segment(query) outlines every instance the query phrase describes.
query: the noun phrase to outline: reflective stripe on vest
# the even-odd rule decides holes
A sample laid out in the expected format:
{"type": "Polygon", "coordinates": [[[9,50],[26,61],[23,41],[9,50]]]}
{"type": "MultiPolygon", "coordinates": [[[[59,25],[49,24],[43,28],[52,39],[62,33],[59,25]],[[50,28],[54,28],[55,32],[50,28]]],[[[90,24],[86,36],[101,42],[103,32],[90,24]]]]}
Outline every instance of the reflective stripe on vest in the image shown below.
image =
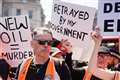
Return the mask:
{"type": "Polygon", "coordinates": [[[89,68],[85,68],[85,74],[83,80],[90,80],[91,78],[91,74],[89,74],[88,69],[89,68]]]}
{"type": "MultiPolygon", "coordinates": [[[[58,74],[55,69],[54,61],[50,59],[48,63],[45,75],[45,79],[43,80],[60,80],[60,78],[58,74]]],[[[29,67],[32,60],[32,58],[29,58],[23,62],[20,68],[18,79],[19,80],[25,80],[27,73],[29,67]]]]}

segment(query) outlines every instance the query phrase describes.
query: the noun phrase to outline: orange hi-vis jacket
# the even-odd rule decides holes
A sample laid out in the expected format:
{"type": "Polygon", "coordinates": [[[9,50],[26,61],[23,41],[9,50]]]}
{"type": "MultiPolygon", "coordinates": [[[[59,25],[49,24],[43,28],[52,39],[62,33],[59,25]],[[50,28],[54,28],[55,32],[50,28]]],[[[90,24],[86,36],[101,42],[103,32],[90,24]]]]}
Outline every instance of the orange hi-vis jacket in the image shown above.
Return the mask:
{"type": "Polygon", "coordinates": [[[85,74],[83,80],[90,80],[91,78],[91,73],[88,72],[88,68],[85,68],[85,74]]]}
{"type": "MultiPolygon", "coordinates": [[[[48,78],[50,79],[48,80],[60,80],[60,78],[58,74],[55,69],[55,67],[54,62],[51,58],[48,63],[45,75],[45,79],[48,78]]],[[[28,58],[21,64],[21,65],[18,77],[18,80],[25,80],[27,73],[29,67],[33,59],[32,57],[28,58]]]]}
{"type": "Polygon", "coordinates": [[[114,80],[119,80],[119,72],[117,70],[115,73],[114,80]]]}

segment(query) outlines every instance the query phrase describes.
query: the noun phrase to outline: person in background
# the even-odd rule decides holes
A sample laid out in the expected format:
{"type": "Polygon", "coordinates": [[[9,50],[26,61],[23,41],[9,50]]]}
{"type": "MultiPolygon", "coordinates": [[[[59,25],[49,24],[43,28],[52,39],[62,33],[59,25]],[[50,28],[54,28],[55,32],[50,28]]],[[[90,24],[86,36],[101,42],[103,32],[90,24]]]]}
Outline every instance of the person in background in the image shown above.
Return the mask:
{"type": "MultiPolygon", "coordinates": [[[[88,66],[83,68],[84,67],[80,68],[73,68],[71,61],[72,63],[72,53],[71,49],[72,51],[72,46],[69,46],[68,50],[70,51],[70,54],[63,54],[66,55],[65,58],[67,64],[70,70],[72,75],[72,79],[75,80],[103,80],[101,79],[100,78],[93,75],[92,72],[94,72],[94,66],[91,66],[91,64],[95,64],[95,63],[90,61],[88,64],[88,66]],[[88,72],[91,74],[87,74],[87,75],[86,77],[86,73],[88,73],[88,72]],[[86,71],[87,69],[87,72],[86,71]]],[[[101,46],[99,50],[98,50],[100,43],[101,43],[101,39],[102,39],[100,35],[98,33],[94,32],[92,32],[91,37],[94,39],[95,45],[93,53],[99,53],[98,54],[97,59],[98,57],[97,61],[97,65],[99,68],[106,69],[108,64],[111,63],[112,60],[111,59],[110,52],[108,48],[104,46],[101,46]],[[97,51],[97,50],[99,51],[97,52],[97,51]]],[[[66,52],[67,50],[67,48],[61,46],[63,45],[61,43],[59,46],[60,49],[61,47],[61,51],[66,52]]],[[[68,45],[70,45],[70,41],[69,43],[67,39],[66,42],[64,39],[64,42],[68,43],[68,45]]],[[[60,53],[57,54],[60,55],[60,53]]]]}
{"type": "Polygon", "coordinates": [[[120,55],[119,51],[115,48],[111,48],[110,51],[111,51],[111,55],[113,58],[111,69],[113,71],[120,71],[120,55]]]}
{"type": "Polygon", "coordinates": [[[51,49],[51,45],[53,41],[51,33],[47,28],[38,28],[34,30],[33,35],[33,39],[31,43],[31,44],[33,48],[34,53],[34,57],[31,58],[31,57],[23,61],[23,63],[19,65],[15,79],[20,80],[71,80],[71,75],[69,70],[65,62],[61,63],[63,64],[58,66],[58,62],[57,62],[51,58],[49,57],[51,49]],[[57,68],[56,66],[57,64],[57,68]]]}
{"type": "MultiPolygon", "coordinates": [[[[97,62],[98,56],[97,58],[98,54],[97,53],[99,49],[100,45],[96,45],[96,47],[97,47],[95,51],[90,59],[90,62],[94,64],[91,64],[91,68],[93,65],[94,69],[91,73],[97,77],[102,79],[103,80],[120,80],[120,72],[118,71],[111,71],[107,69],[102,69],[97,66],[97,62]]],[[[98,41],[101,40],[100,38],[98,41]]],[[[96,37],[92,37],[94,38],[96,37]]],[[[95,40],[96,39],[94,39],[94,40],[95,40]]]]}
{"type": "Polygon", "coordinates": [[[10,80],[9,76],[9,72],[10,66],[5,59],[0,59],[0,80],[10,80]]]}
{"type": "Polygon", "coordinates": [[[67,39],[63,39],[60,41],[54,39],[54,43],[55,45],[54,46],[59,50],[57,50],[52,54],[50,55],[53,57],[55,57],[61,60],[64,60],[67,64],[71,71],[72,64],[72,60],[70,60],[71,57],[73,53],[72,52],[72,48],[71,41],[70,43],[67,39]]]}
{"type": "MultiPolygon", "coordinates": [[[[66,61],[67,59],[66,63],[67,63],[72,75],[72,79],[75,80],[83,80],[84,79],[85,80],[84,75],[85,77],[86,70],[88,70],[89,68],[90,74],[92,70],[93,72],[94,70],[94,66],[89,65],[93,63],[89,62],[88,65],[90,66],[83,68],[84,67],[80,68],[73,68],[71,61],[72,63],[72,53],[69,54],[66,54],[66,61]]],[[[99,57],[98,62],[99,65],[98,66],[102,68],[106,68],[109,61],[108,58],[107,58],[110,53],[106,47],[102,47],[99,52],[99,56],[97,57],[99,57]]],[[[99,45],[100,45],[101,41],[98,39],[102,37],[98,35],[97,34],[96,32],[92,32],[91,36],[94,37],[92,36],[96,37],[92,39],[95,39],[95,45],[93,53],[97,52],[97,48],[100,48],[96,46],[99,45]]],[[[89,80],[102,80],[96,77],[91,74],[92,75],[90,78],[92,78],[89,80]]],[[[69,49],[70,49],[71,52],[71,49],[72,45],[69,49]]],[[[90,79],[85,79],[88,80],[90,79]]]]}

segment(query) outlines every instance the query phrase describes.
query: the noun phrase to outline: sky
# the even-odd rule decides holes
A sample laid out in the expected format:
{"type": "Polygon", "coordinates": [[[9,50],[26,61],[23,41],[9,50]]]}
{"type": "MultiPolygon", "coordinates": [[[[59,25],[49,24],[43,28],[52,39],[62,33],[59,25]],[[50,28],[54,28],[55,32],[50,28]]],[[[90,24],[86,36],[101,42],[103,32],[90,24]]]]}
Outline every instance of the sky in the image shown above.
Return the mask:
{"type": "MultiPolygon", "coordinates": [[[[52,5],[53,0],[41,0],[42,8],[43,6],[44,13],[46,17],[45,22],[46,23],[51,19],[52,5]]],[[[93,7],[97,9],[98,7],[98,0],[60,0],[62,1],[71,3],[76,4],[85,5],[83,6],[93,7]]]]}

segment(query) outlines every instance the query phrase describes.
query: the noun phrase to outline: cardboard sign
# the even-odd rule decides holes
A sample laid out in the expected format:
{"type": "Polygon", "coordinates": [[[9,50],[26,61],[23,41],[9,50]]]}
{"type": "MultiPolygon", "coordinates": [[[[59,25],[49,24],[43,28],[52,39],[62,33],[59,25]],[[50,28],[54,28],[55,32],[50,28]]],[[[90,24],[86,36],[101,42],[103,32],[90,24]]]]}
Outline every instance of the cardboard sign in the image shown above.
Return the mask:
{"type": "MultiPolygon", "coordinates": [[[[56,39],[60,40],[63,39],[67,39],[71,42],[74,47],[77,47],[82,49],[82,53],[86,53],[83,55],[88,55],[91,53],[87,54],[89,52],[85,51],[88,50],[88,49],[91,45],[90,32],[92,32],[93,22],[95,14],[95,11],[97,11],[93,8],[88,7],[84,6],[82,6],[74,4],[66,3],[59,0],[55,0],[53,4],[52,15],[51,22],[49,22],[49,26],[51,29],[53,33],[53,35],[56,39]]],[[[79,56],[78,54],[77,56],[79,56]]]]}
{"type": "Polygon", "coordinates": [[[0,18],[0,46],[1,44],[0,48],[1,52],[0,50],[0,56],[1,58],[5,58],[12,67],[18,66],[19,63],[24,59],[28,57],[33,55],[32,49],[30,43],[31,39],[32,41],[30,29],[30,25],[29,21],[28,16],[12,16],[10,17],[6,17],[0,18]]]}
{"type": "Polygon", "coordinates": [[[98,16],[98,26],[99,26],[101,30],[101,34],[104,36],[118,36],[120,33],[120,15],[119,17],[120,11],[120,0],[99,0],[98,16]]]}

